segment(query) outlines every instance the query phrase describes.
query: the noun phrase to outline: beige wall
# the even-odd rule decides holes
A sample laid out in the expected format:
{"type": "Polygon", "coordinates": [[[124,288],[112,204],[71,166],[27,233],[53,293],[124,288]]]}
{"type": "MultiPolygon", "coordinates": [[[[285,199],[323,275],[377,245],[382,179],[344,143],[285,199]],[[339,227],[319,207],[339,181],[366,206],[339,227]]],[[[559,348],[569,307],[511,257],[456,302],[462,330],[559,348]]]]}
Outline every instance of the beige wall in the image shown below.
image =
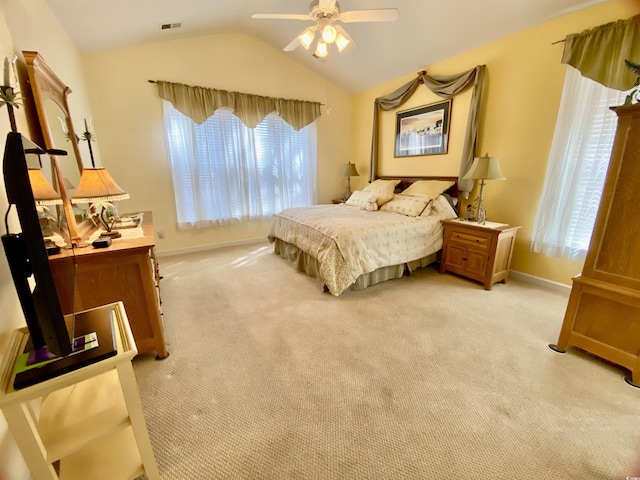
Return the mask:
{"type": "MultiPolygon", "coordinates": [[[[515,249],[512,268],[525,273],[567,284],[582,268],[582,262],[551,258],[530,252],[530,243],[537,204],[542,191],[566,67],[560,64],[563,44],[551,44],[570,34],[612,21],[630,17],[640,12],[640,3],[634,0],[613,0],[604,4],[572,14],[500,40],[427,67],[429,74],[442,75],[459,73],[480,64],[487,65],[487,81],[477,155],[487,153],[498,158],[507,181],[488,181],[484,191],[489,220],[521,225],[515,249]]],[[[469,92],[453,98],[452,123],[448,155],[413,157],[406,159],[393,159],[393,143],[396,111],[385,112],[381,119],[380,174],[457,175],[470,96],[469,92]]],[[[374,98],[391,92],[414,77],[415,71],[355,96],[353,102],[353,121],[352,126],[353,156],[361,173],[369,170],[370,141],[374,98]]],[[[422,87],[401,110],[438,101],[438,97],[422,87]]]]}
{"type": "Polygon", "coordinates": [[[131,194],[131,199],[120,203],[120,211],[153,210],[155,230],[164,232],[165,240],[156,238],[158,251],[174,251],[265,237],[269,222],[258,222],[183,231],[178,231],[169,162],[165,146],[161,101],[153,84],[148,83],[149,78],[268,96],[301,99],[326,103],[330,99],[331,112],[327,114],[325,108],[318,122],[318,169],[319,203],[328,203],[344,190],[346,181],[339,176],[343,164],[350,161],[351,98],[348,94],[290,59],[286,53],[274,49],[257,39],[243,34],[225,33],[99,52],[83,57],[94,117],[94,123],[104,164],[123,188],[131,194]]]}
{"type": "MultiPolygon", "coordinates": [[[[73,92],[69,99],[71,110],[75,115],[74,120],[75,126],[83,116],[90,116],[90,112],[81,63],[81,57],[61,25],[53,15],[45,0],[4,0],[0,5],[0,61],[24,50],[40,51],[47,62],[64,82],[72,86],[73,92]]],[[[0,254],[0,309],[3,313],[0,323],[0,356],[4,353],[10,333],[16,328],[24,325],[24,319],[10,275],[4,254],[0,254]]],[[[11,436],[8,432],[4,418],[0,415],[0,479],[16,480],[29,478],[29,473],[11,436]]],[[[0,147],[3,152],[6,134],[10,129],[6,108],[0,108],[0,147]]],[[[19,131],[25,135],[30,136],[23,108],[16,110],[19,131]]],[[[7,206],[7,201],[3,181],[0,176],[0,210],[4,216],[7,206]]],[[[13,214],[10,219],[10,228],[12,232],[18,231],[19,225],[13,214]]]]}

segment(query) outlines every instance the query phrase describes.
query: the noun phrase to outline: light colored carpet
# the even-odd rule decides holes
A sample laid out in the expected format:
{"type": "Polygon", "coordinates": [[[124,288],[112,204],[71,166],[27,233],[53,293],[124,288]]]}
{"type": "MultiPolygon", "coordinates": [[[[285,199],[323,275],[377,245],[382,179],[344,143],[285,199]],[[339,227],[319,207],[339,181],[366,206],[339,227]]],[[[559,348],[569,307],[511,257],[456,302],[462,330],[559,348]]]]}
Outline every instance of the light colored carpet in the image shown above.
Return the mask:
{"type": "Polygon", "coordinates": [[[426,267],[407,277],[335,297],[323,292],[318,281],[293,270],[289,263],[272,253],[272,247],[265,243],[160,259],[164,320],[170,356],[161,362],[148,355],[137,358],[134,363],[154,450],[163,479],[287,479],[598,479],[625,478],[640,451],[640,391],[621,380],[626,371],[573,349],[563,356],[546,348],[557,339],[568,297],[513,280],[488,292],[476,283],[426,267]]]}

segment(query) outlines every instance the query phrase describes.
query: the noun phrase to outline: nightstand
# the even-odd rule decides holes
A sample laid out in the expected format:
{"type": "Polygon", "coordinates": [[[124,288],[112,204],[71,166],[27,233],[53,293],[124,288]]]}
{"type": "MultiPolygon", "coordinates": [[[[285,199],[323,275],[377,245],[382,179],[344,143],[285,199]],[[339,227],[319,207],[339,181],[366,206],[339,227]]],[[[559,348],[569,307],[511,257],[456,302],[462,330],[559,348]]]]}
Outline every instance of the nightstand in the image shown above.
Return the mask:
{"type": "Polygon", "coordinates": [[[332,202],[332,204],[341,204],[346,202],[342,199],[333,199],[332,202]]]}
{"type": "Polygon", "coordinates": [[[440,267],[440,274],[449,271],[477,281],[481,282],[486,290],[491,290],[493,284],[500,281],[506,283],[508,276],[516,234],[521,227],[489,222],[483,225],[477,223],[457,220],[443,220],[444,236],[440,267]]]}

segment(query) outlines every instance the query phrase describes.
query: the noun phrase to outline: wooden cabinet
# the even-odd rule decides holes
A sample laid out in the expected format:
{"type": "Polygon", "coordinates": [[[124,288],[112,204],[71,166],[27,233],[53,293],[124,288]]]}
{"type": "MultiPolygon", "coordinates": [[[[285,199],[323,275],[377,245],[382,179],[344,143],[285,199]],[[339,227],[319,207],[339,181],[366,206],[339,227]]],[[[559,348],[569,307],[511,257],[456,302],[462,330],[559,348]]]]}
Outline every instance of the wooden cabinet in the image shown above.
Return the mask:
{"type": "Polygon", "coordinates": [[[443,220],[444,230],[444,237],[440,267],[440,274],[449,271],[482,282],[485,290],[491,290],[493,284],[500,281],[506,283],[508,276],[516,234],[520,227],[498,224],[490,224],[485,225],[457,220],[443,220]]]}
{"type": "MultiPolygon", "coordinates": [[[[90,479],[94,480],[133,479],[143,475],[150,480],[160,479],[148,433],[131,361],[137,351],[122,302],[95,309],[111,317],[116,349],[116,355],[87,366],[18,390],[13,389],[14,366],[17,356],[23,351],[29,332],[24,328],[14,331],[4,356],[0,376],[0,405],[9,427],[35,480],[55,480],[90,479]]],[[[77,316],[76,330],[91,326],[83,323],[83,316],[77,316]]]]}
{"type": "Polygon", "coordinates": [[[640,224],[634,202],[640,190],[640,104],[612,108],[618,114],[618,126],[598,213],[582,273],[574,278],[570,297],[557,344],[550,346],[563,353],[569,344],[631,370],[631,377],[625,380],[640,388],[640,254],[640,224]]]}
{"type": "Polygon", "coordinates": [[[119,301],[123,301],[139,353],[143,353],[155,351],[159,358],[165,358],[168,354],[165,341],[160,306],[159,283],[160,277],[155,256],[153,221],[151,212],[144,212],[142,227],[144,237],[133,239],[114,239],[112,245],[106,248],[96,249],[90,246],[72,250],[64,248],[59,254],[49,257],[51,268],[63,311],[67,314],[119,301]]]}

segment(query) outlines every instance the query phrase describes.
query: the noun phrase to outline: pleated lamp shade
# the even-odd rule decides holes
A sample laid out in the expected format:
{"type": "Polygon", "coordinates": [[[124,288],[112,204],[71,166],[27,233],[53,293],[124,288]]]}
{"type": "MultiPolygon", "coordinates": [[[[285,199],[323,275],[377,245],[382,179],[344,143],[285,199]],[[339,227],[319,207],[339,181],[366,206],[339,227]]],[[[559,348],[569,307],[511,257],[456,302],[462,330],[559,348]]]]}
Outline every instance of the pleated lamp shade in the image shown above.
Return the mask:
{"type": "Polygon", "coordinates": [[[29,168],[28,173],[31,186],[35,202],[38,205],[59,205],[63,203],[60,194],[54,190],[45,177],[40,169],[36,168],[29,168]]]}
{"type": "Polygon", "coordinates": [[[359,174],[354,163],[348,163],[344,165],[342,173],[342,176],[349,176],[347,177],[354,176],[359,176],[359,174]]]}
{"type": "Polygon", "coordinates": [[[506,178],[501,171],[499,164],[498,157],[489,157],[487,153],[485,156],[475,158],[469,170],[463,177],[463,179],[490,179],[501,180],[506,178]]]}
{"type": "Polygon", "coordinates": [[[85,168],[82,173],[80,180],[72,199],[73,203],[94,203],[102,201],[115,201],[124,200],[130,198],[128,194],[119,186],[105,168],[85,168]]]}

